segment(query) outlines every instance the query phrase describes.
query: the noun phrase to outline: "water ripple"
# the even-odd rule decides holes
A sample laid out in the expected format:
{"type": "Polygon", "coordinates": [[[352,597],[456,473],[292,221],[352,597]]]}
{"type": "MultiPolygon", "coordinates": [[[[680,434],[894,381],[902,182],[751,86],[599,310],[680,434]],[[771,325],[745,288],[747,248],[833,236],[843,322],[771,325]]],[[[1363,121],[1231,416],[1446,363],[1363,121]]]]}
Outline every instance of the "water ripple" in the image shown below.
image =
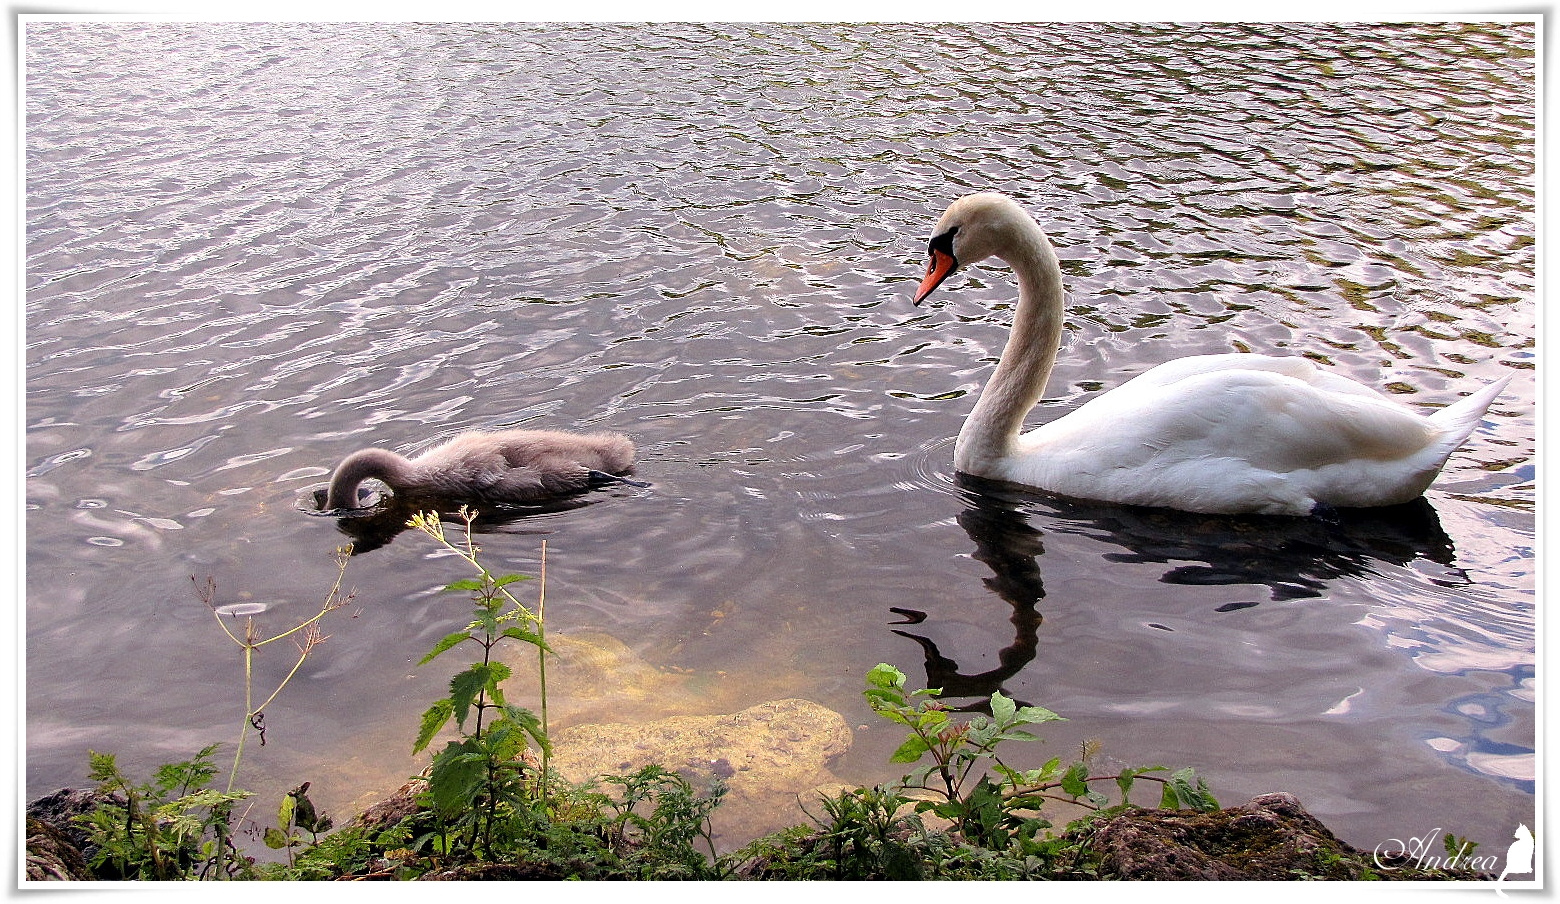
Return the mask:
{"type": "MultiPolygon", "coordinates": [[[[1307,787],[1355,831],[1386,836],[1435,813],[1389,788],[1467,789],[1435,771],[1449,764],[1522,790],[1531,725],[1534,579],[1536,290],[1535,31],[1533,23],[479,24],[56,21],[27,24],[27,360],[29,607],[29,691],[54,711],[101,712],[103,686],[142,700],[137,726],[184,726],[209,698],[156,714],[168,660],[187,664],[191,625],[210,613],[183,605],[190,573],[217,573],[281,617],[333,577],[328,551],[368,529],[302,516],[311,482],[361,445],[413,451],[464,428],[515,425],[626,430],[639,444],[646,489],[482,525],[496,566],[533,571],[539,536],[560,550],[559,629],[611,630],[669,669],[797,683],[769,690],[856,707],[862,668],[907,654],[988,695],[971,674],[1069,711],[1073,726],[1209,766],[1237,786],[1269,785],[1263,767],[1303,744],[1328,777],[1307,787]],[[1444,537],[1298,533],[1072,510],[1058,502],[972,490],[951,473],[951,441],[1006,341],[1015,289],[1001,266],[973,268],[925,308],[910,304],[934,217],[956,194],[991,187],[1021,198],[1055,239],[1067,279],[1066,345],[1032,424],[1051,419],[1162,360],[1235,350],[1304,355],[1428,411],[1478,383],[1519,374],[1430,496],[1444,537]],[[1234,721],[1257,753],[1240,759],[1207,744],[1234,721]],[[885,626],[890,609],[922,612],[915,628],[885,626]]],[[[420,548],[393,523],[356,562],[370,613],[333,642],[363,675],[300,690],[302,708],[340,721],[309,734],[361,750],[362,717],[385,725],[417,714],[390,693],[448,622],[420,548]]],[[[29,782],[68,785],[78,751],[29,746],[29,782]]],[[[1481,786],[1470,837],[1532,807],[1481,786]]],[[[148,733],[81,718],[111,746],[148,733]]]]}

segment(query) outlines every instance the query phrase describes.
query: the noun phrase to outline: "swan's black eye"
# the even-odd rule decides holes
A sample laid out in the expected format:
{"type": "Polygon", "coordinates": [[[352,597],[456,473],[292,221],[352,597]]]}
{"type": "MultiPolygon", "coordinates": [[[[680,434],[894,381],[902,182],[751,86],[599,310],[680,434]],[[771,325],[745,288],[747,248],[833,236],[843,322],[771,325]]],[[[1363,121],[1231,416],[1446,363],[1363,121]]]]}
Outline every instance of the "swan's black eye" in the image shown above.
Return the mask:
{"type": "Polygon", "coordinates": [[[953,240],[959,229],[958,225],[954,226],[944,232],[932,237],[928,246],[929,254],[939,252],[954,258],[953,247],[953,240]]]}

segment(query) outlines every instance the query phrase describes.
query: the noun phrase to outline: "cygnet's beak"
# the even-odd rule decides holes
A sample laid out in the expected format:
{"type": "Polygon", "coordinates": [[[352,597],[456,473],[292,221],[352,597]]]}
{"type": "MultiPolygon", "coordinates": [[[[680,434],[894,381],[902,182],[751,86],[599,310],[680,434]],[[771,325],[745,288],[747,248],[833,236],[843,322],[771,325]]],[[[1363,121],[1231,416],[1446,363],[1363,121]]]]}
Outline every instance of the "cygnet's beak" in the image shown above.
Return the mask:
{"type": "Polygon", "coordinates": [[[958,263],[953,255],[938,249],[931,249],[926,273],[914,297],[914,303],[918,305],[949,276],[956,270],[958,263]]]}

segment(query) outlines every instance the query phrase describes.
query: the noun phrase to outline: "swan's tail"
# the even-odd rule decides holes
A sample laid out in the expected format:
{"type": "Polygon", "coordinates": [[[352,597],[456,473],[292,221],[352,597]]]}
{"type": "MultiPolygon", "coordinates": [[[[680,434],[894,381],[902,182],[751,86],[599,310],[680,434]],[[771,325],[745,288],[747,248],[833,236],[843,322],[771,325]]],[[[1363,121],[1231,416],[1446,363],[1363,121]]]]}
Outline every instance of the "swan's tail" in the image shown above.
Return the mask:
{"type": "Polygon", "coordinates": [[[1474,393],[1429,415],[1428,419],[1442,432],[1442,441],[1439,445],[1448,455],[1463,443],[1478,425],[1495,399],[1499,396],[1512,378],[1509,374],[1474,393]]]}

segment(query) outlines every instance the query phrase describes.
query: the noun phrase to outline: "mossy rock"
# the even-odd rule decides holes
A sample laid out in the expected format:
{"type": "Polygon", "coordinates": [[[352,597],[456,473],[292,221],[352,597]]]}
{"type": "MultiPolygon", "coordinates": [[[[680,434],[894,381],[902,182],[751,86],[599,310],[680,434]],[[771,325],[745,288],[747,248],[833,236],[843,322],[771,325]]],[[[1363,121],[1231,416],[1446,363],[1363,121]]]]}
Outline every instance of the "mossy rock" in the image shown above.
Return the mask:
{"type": "Polygon", "coordinates": [[[817,794],[843,787],[827,765],[850,749],[853,734],[841,714],[801,698],[768,701],[728,715],[676,716],[643,723],[610,723],[573,726],[555,734],[552,766],[570,782],[581,783],[605,775],[624,775],[652,763],[680,773],[700,790],[719,777],[729,790],[714,819],[718,831],[741,826],[749,837],[807,820],[798,800],[812,800],[817,794]]]}
{"type": "Polygon", "coordinates": [[[1126,880],[1380,880],[1486,880],[1493,878],[1468,870],[1421,870],[1405,865],[1390,869],[1379,866],[1368,852],[1362,852],[1342,842],[1289,793],[1271,793],[1255,797],[1245,805],[1204,813],[1176,810],[1132,810],[1080,826],[1071,834],[1099,858],[1099,878],[1126,880]]]}

